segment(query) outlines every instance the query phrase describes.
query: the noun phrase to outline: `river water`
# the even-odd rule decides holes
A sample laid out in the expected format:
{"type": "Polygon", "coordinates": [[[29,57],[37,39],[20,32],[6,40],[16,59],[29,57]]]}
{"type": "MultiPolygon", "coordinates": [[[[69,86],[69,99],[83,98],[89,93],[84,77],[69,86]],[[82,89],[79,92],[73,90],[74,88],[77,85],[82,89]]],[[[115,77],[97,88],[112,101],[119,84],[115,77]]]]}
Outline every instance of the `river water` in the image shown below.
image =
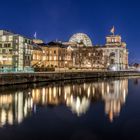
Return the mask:
{"type": "Polygon", "coordinates": [[[26,84],[22,85],[6,86],[0,87],[0,140],[30,140],[34,139],[43,140],[57,140],[61,139],[68,140],[100,140],[104,139],[113,140],[125,139],[138,140],[140,139],[140,78],[130,78],[132,79],[125,78],[117,79],[103,79],[105,80],[98,79],[67,81],[50,83],[26,84]]]}

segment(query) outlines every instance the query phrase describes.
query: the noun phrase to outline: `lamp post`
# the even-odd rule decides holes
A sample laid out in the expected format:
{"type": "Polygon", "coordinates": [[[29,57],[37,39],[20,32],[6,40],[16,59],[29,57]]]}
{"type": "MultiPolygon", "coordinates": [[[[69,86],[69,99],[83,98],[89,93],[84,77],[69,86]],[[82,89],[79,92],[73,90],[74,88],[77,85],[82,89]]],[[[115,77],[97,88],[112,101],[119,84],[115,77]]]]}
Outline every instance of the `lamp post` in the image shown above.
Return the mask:
{"type": "Polygon", "coordinates": [[[65,61],[65,66],[64,64],[65,68],[65,73],[66,71],[66,67],[67,61],[65,61]]]}

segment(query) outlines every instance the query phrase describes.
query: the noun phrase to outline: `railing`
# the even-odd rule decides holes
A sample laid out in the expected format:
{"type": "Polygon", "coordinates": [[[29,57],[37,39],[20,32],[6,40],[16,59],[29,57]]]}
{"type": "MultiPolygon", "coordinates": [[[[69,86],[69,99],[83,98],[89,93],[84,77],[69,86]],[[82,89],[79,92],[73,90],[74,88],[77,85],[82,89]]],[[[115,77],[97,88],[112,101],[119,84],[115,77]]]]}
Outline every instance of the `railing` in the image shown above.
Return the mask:
{"type": "Polygon", "coordinates": [[[0,68],[0,73],[11,73],[22,72],[26,72],[26,73],[30,72],[34,72],[34,68],[28,67],[26,69],[25,67],[22,71],[22,69],[12,68],[0,68]]]}

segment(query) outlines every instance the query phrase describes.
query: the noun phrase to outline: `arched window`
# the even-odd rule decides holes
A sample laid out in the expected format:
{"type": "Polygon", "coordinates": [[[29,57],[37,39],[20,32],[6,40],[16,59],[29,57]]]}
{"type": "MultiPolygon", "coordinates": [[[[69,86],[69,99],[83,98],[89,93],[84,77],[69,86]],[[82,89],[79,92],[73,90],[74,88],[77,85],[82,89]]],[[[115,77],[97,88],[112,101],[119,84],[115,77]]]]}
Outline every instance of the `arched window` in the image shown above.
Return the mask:
{"type": "Polygon", "coordinates": [[[110,64],[114,64],[115,62],[114,58],[113,60],[112,58],[110,61],[110,64]]]}

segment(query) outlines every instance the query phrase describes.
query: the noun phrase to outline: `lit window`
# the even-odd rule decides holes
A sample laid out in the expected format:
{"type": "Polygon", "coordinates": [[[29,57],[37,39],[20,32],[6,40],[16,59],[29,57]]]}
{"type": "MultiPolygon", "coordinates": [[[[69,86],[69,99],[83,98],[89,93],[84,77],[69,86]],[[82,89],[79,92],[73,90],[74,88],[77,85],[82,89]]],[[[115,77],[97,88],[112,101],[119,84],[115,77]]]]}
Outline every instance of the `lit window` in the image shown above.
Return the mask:
{"type": "Polygon", "coordinates": [[[6,41],[6,36],[2,36],[2,41],[6,41]]]}
{"type": "Polygon", "coordinates": [[[54,56],[54,60],[56,60],[56,56],[54,56]]]}
{"type": "Polygon", "coordinates": [[[37,59],[36,58],[36,55],[33,55],[33,60],[37,59]]]}
{"type": "Polygon", "coordinates": [[[43,60],[46,60],[46,56],[43,56],[43,60]]]}
{"type": "Polygon", "coordinates": [[[19,42],[23,42],[23,37],[20,37],[19,35],[19,42]]]}
{"type": "Polygon", "coordinates": [[[18,43],[18,39],[16,39],[15,42],[18,43]]]}
{"type": "Polygon", "coordinates": [[[9,36],[9,41],[13,41],[13,36],[9,36]]]}

